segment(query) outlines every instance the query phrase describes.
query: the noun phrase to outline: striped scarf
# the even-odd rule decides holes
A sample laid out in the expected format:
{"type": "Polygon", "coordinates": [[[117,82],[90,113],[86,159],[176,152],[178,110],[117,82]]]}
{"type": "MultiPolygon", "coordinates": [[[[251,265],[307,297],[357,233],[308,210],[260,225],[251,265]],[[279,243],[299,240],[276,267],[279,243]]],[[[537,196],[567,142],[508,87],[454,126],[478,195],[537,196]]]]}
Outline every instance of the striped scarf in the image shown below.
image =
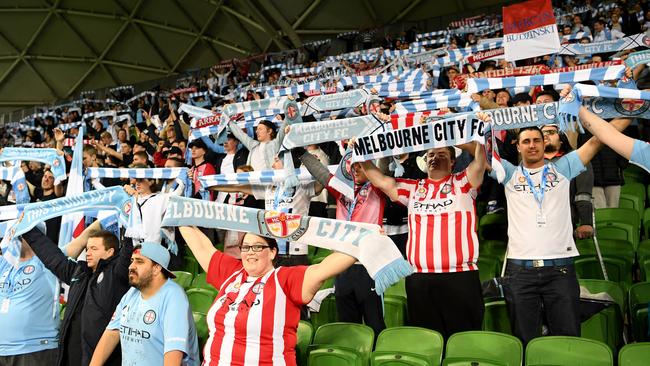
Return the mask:
{"type": "Polygon", "coordinates": [[[136,179],[158,179],[167,180],[176,179],[179,181],[175,184],[183,183],[185,187],[184,190],[184,195],[188,196],[192,196],[192,187],[191,180],[188,176],[188,168],[183,167],[169,168],[99,168],[91,167],[86,170],[86,179],[109,178],[120,178],[127,179],[131,178],[136,179]]]}
{"type": "Polygon", "coordinates": [[[4,149],[0,155],[0,162],[11,161],[37,161],[50,166],[55,179],[55,184],[58,184],[66,179],[66,169],[64,156],[55,149],[51,148],[13,148],[9,147],[4,149]]]}
{"type": "MultiPolygon", "coordinates": [[[[209,175],[198,177],[203,189],[207,189],[211,187],[226,185],[259,185],[278,184],[284,182],[288,176],[286,170],[267,170],[263,171],[257,171],[238,173],[231,173],[215,175],[209,175]]],[[[308,183],[313,181],[314,179],[305,167],[295,169],[294,173],[301,183],[308,183]]],[[[331,173],[334,173],[337,167],[335,164],[328,167],[331,173]]]]}
{"type": "Polygon", "coordinates": [[[645,43],[648,37],[644,34],[637,34],[616,40],[584,44],[578,43],[561,45],[562,47],[558,54],[563,55],[587,55],[597,53],[605,53],[616,52],[639,47],[647,48],[649,46],[645,43]]]}
{"type": "Polygon", "coordinates": [[[625,74],[625,65],[616,65],[611,67],[589,69],[562,73],[553,73],[541,75],[512,77],[508,78],[476,78],[467,80],[467,93],[477,93],[489,89],[497,90],[495,89],[511,88],[525,86],[532,86],[551,85],[569,83],[576,83],[582,81],[592,80],[593,81],[616,80],[625,74]]]}
{"type": "Polygon", "coordinates": [[[402,257],[395,245],[387,236],[380,234],[378,225],[335,220],[262,210],[180,197],[172,197],[162,223],[163,226],[195,226],[240,231],[277,239],[312,245],[344,253],[357,258],[366,268],[369,274],[375,281],[375,291],[381,295],[389,286],[412,273],[412,269],[402,257]]]}
{"type": "Polygon", "coordinates": [[[376,131],[385,129],[386,125],[371,115],[325,121],[312,122],[293,125],[283,140],[281,150],[290,150],[299,147],[303,147],[312,144],[317,144],[330,141],[338,141],[354,137],[372,133],[376,131]]]}

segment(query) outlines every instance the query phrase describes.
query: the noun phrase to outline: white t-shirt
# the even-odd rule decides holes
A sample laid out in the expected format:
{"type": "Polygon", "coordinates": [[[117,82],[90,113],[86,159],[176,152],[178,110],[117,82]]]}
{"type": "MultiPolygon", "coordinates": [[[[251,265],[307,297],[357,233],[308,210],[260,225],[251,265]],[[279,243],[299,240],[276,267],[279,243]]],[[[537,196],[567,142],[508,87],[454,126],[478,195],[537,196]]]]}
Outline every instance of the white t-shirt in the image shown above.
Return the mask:
{"type": "MultiPolygon", "coordinates": [[[[252,186],[252,192],[255,198],[265,200],[265,209],[270,210],[279,211],[296,214],[303,216],[308,216],[310,201],[315,195],[314,186],[314,182],[306,184],[301,184],[295,187],[288,188],[287,193],[283,184],[266,186],[258,185],[252,186]],[[277,188],[281,191],[276,192],[277,188]]],[[[307,255],[307,245],[291,242],[288,254],[295,255],[307,255]]]]}
{"type": "Polygon", "coordinates": [[[265,158],[265,146],[269,142],[261,142],[258,146],[250,151],[250,155],[249,159],[250,161],[250,165],[253,167],[254,171],[261,171],[271,169],[271,167],[267,165],[265,158]]]}
{"type": "MultiPolygon", "coordinates": [[[[235,154],[226,154],[222,161],[220,168],[220,174],[235,173],[234,164],[234,158],[235,154]]],[[[223,203],[235,203],[233,202],[226,202],[226,198],[228,197],[229,193],[225,192],[218,192],[216,202],[223,203]]],[[[234,194],[229,196],[234,197],[234,194]]]]}
{"type": "MultiPolygon", "coordinates": [[[[573,237],[570,202],[570,181],[585,169],[575,150],[554,162],[546,162],[547,167],[545,190],[542,203],[542,216],[545,220],[545,225],[538,225],[539,206],[521,169],[526,169],[536,190],[539,190],[544,167],[533,169],[527,169],[520,166],[514,166],[505,160],[501,160],[506,172],[504,183],[507,202],[508,224],[508,258],[527,260],[565,258],[579,256],[573,237]]],[[[493,169],[491,176],[496,177],[493,169]]]]}

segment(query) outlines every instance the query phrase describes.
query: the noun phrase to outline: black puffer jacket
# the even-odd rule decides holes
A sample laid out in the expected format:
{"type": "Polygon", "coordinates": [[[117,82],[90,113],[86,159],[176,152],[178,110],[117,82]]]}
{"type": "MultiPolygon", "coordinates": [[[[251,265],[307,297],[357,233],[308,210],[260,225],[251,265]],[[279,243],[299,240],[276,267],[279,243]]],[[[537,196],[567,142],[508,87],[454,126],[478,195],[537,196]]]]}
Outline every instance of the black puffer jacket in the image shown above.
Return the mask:
{"type": "MultiPolygon", "coordinates": [[[[57,246],[37,229],[33,229],[22,236],[47,268],[63,282],[70,286],[65,314],[60,328],[59,355],[58,365],[63,365],[63,360],[68,347],[79,348],[79,344],[69,344],[68,339],[71,333],[79,334],[81,339],[80,357],[82,365],[89,365],[93,352],[111,318],[116,306],[129,288],[128,279],[128,270],[133,249],[132,240],[126,239],[118,254],[106,260],[100,260],[94,273],[88,266],[85,261],[77,261],[69,260],[57,246]],[[81,329],[70,329],[79,325],[81,329]]],[[[121,365],[121,350],[118,346],[105,365],[121,365]]]]}
{"type": "MultiPolygon", "coordinates": [[[[597,187],[602,187],[624,185],[624,181],[623,170],[627,167],[628,163],[627,159],[623,158],[607,146],[604,146],[594,157],[591,161],[594,177],[594,181],[593,185],[597,187]]],[[[578,144],[580,146],[590,138],[591,138],[591,134],[587,133],[579,135],[578,144]]]]}

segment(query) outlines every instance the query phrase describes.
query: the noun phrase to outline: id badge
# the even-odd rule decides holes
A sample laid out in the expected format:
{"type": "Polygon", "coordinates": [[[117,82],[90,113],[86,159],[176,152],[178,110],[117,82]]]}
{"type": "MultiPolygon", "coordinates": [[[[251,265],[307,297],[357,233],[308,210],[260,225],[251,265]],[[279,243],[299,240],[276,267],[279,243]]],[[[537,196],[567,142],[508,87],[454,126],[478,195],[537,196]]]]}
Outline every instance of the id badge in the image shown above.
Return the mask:
{"type": "Polygon", "coordinates": [[[0,308],[0,313],[1,313],[5,314],[9,312],[10,303],[10,299],[6,298],[4,300],[3,298],[0,308]]]}
{"type": "Polygon", "coordinates": [[[541,211],[537,213],[536,218],[537,227],[540,228],[542,228],[546,227],[546,217],[541,211]]]}

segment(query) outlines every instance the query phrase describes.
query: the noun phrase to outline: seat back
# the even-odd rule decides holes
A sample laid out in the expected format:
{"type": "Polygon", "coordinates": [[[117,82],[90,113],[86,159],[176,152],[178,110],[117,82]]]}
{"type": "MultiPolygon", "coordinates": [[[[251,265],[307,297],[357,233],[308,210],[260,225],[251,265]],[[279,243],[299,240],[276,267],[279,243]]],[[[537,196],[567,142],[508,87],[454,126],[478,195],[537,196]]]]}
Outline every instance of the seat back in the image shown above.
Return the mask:
{"type": "MultiPolygon", "coordinates": [[[[602,258],[604,264],[610,281],[621,283],[623,285],[627,288],[632,285],[632,274],[631,263],[622,259],[603,255],[602,258]]],[[[604,276],[600,262],[596,256],[591,256],[589,257],[582,257],[575,260],[575,268],[578,278],[583,279],[599,279],[604,280],[604,276]]]]}
{"type": "Polygon", "coordinates": [[[175,271],[171,272],[177,277],[173,280],[175,282],[184,289],[187,289],[191,287],[192,282],[193,278],[193,274],[185,271],[175,271]]]}
{"type": "Polygon", "coordinates": [[[192,312],[197,334],[197,336],[199,339],[201,349],[209,337],[209,330],[206,319],[206,314],[204,313],[194,311],[192,312]]]}
{"type": "Polygon", "coordinates": [[[208,312],[214,301],[216,296],[214,292],[209,290],[196,288],[193,288],[186,291],[191,308],[193,312],[199,312],[205,314],[208,312]]]}
{"type": "Polygon", "coordinates": [[[507,307],[505,301],[501,300],[497,301],[492,301],[485,304],[485,308],[482,327],[482,330],[497,332],[508,334],[512,334],[512,330],[507,307]]]}
{"type": "Polygon", "coordinates": [[[320,308],[318,312],[311,313],[310,319],[314,329],[319,329],[323,325],[336,322],[338,319],[336,307],[336,302],[334,294],[329,294],[326,298],[322,300],[320,308]]]}
{"type": "Polygon", "coordinates": [[[308,346],[312,343],[314,332],[313,327],[311,323],[307,321],[301,320],[299,323],[297,332],[296,355],[297,360],[299,365],[307,366],[307,352],[308,346]]]}
{"type": "Polygon", "coordinates": [[[384,296],[393,296],[402,297],[406,299],[405,279],[401,278],[398,282],[387,288],[384,294],[384,296]]]}
{"type": "Polygon", "coordinates": [[[650,354],[650,342],[645,342],[643,343],[639,343],[629,344],[625,346],[619,351],[618,360],[618,366],[634,366],[648,364],[649,361],[648,358],[650,354]]]}
{"type": "Polygon", "coordinates": [[[629,304],[630,320],[633,336],[637,342],[650,340],[648,333],[648,303],[650,303],[650,282],[636,283],[630,288],[628,300],[629,304]]]}
{"type": "Polygon", "coordinates": [[[445,358],[462,358],[466,359],[473,358],[491,361],[509,366],[520,366],[522,361],[523,347],[521,341],[516,337],[506,334],[496,332],[484,331],[469,331],[452,334],[447,342],[445,358]]]}
{"type": "Polygon", "coordinates": [[[384,296],[383,300],[384,308],[384,320],[386,328],[399,327],[406,325],[407,311],[407,303],[405,298],[397,296],[384,296]]]}
{"type": "Polygon", "coordinates": [[[388,328],[382,331],[378,337],[375,349],[376,352],[391,352],[397,354],[404,352],[423,356],[423,358],[433,360],[435,365],[440,364],[442,356],[444,341],[441,334],[432,330],[416,327],[404,326],[400,327],[388,328]]]}
{"type": "Polygon", "coordinates": [[[625,293],[621,285],[615,282],[596,279],[580,279],[579,282],[580,286],[584,286],[590,293],[594,294],[604,292],[608,293],[614,301],[618,306],[621,313],[624,313],[627,307],[625,299],[626,297],[625,293]]]}
{"type": "Polygon", "coordinates": [[[571,366],[613,366],[613,355],[612,351],[608,346],[601,342],[584,338],[563,336],[548,336],[532,339],[526,347],[526,366],[544,365],[571,366]]]}
{"type": "Polygon", "coordinates": [[[334,323],[325,324],[316,329],[312,344],[312,348],[332,347],[339,347],[353,350],[361,356],[363,365],[367,365],[374,342],[374,331],[369,327],[362,324],[338,322],[334,323]]]}
{"type": "Polygon", "coordinates": [[[638,210],[627,208],[602,208],[595,211],[596,225],[596,234],[598,238],[621,240],[628,240],[636,250],[638,246],[640,233],[640,214],[638,210]]]}
{"type": "Polygon", "coordinates": [[[487,214],[481,217],[479,220],[478,234],[481,241],[488,240],[494,240],[507,241],[507,228],[508,224],[507,219],[507,215],[504,213],[497,213],[493,214],[487,214]]]}

